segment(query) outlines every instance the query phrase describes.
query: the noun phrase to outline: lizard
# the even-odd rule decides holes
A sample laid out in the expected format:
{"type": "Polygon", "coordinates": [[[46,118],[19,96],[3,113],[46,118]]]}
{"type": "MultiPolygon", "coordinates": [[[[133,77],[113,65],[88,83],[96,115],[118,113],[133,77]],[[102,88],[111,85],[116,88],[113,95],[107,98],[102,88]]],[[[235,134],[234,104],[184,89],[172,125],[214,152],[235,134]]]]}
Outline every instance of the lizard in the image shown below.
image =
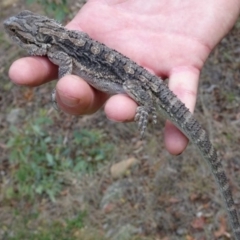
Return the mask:
{"type": "MultiPolygon", "coordinates": [[[[112,49],[101,43],[93,39],[86,33],[74,30],[69,30],[53,19],[24,10],[15,16],[11,17],[4,21],[5,30],[15,43],[27,51],[29,55],[47,56],[51,62],[58,66],[58,79],[68,74],[74,74],[80,76],[89,84],[95,88],[110,95],[124,93],[134,100],[138,105],[135,116],[135,121],[137,121],[141,137],[143,137],[148,122],[149,116],[153,116],[153,122],[156,123],[156,112],[158,108],[162,115],[167,119],[174,123],[188,138],[197,148],[210,167],[220,191],[225,204],[234,236],[236,240],[240,240],[240,224],[239,219],[227,177],[223,168],[222,161],[212,144],[207,133],[185,105],[168,87],[161,78],[153,74],[116,50],[112,49]]],[[[56,106],[55,91],[53,91],[52,99],[56,106]]]]}

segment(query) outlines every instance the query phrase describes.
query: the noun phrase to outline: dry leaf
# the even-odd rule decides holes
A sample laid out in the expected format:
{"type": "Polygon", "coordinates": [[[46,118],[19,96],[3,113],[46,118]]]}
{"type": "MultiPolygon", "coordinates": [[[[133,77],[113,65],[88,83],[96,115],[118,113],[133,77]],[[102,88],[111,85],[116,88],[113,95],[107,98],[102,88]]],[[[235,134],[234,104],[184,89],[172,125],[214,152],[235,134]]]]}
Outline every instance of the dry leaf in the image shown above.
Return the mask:
{"type": "Polygon", "coordinates": [[[175,203],[181,202],[181,200],[177,198],[173,197],[172,196],[169,200],[169,202],[174,204],[175,203]]]}
{"type": "Polygon", "coordinates": [[[187,235],[186,238],[186,240],[196,240],[191,236],[187,235]]]}
{"type": "Polygon", "coordinates": [[[218,230],[214,232],[214,236],[217,238],[224,236],[228,237],[229,238],[232,236],[225,230],[227,229],[226,220],[224,217],[221,217],[220,220],[220,226],[218,230]]]}
{"type": "Polygon", "coordinates": [[[205,224],[205,218],[203,217],[198,217],[200,218],[196,218],[192,221],[191,226],[195,229],[203,229],[205,224]]]}

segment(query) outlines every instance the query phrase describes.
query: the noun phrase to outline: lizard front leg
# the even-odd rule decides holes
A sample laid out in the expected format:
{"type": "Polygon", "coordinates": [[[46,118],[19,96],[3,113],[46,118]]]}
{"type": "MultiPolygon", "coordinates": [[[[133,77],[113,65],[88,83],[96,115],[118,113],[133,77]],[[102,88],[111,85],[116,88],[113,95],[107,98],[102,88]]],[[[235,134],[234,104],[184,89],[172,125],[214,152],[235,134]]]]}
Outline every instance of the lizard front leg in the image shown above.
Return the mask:
{"type": "Polygon", "coordinates": [[[124,82],[123,87],[125,91],[132,99],[136,101],[139,105],[136,111],[136,114],[134,120],[138,122],[138,127],[140,131],[141,137],[142,138],[146,129],[148,121],[149,115],[150,114],[151,114],[153,118],[153,122],[156,123],[157,116],[156,115],[156,110],[154,106],[155,102],[154,104],[153,98],[151,92],[146,89],[143,89],[137,80],[129,80],[124,82]]]}
{"type": "MultiPolygon", "coordinates": [[[[62,78],[64,76],[72,73],[73,67],[72,58],[68,56],[68,54],[62,51],[54,49],[50,49],[53,51],[49,51],[47,55],[50,61],[59,66],[58,73],[58,79],[62,78]]],[[[57,110],[59,109],[57,104],[56,97],[56,89],[54,88],[52,92],[51,96],[53,107],[57,110]]]]}

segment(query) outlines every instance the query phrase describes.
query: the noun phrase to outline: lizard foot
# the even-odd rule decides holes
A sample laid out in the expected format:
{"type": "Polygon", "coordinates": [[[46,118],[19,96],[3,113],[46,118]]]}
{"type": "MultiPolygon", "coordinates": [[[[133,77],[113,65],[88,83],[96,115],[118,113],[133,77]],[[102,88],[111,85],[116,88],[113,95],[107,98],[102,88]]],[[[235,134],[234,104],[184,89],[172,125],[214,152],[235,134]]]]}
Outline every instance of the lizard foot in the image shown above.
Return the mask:
{"type": "MultiPolygon", "coordinates": [[[[138,122],[138,128],[140,131],[141,138],[143,138],[144,133],[147,127],[148,120],[149,116],[149,111],[143,106],[139,106],[138,108],[137,106],[136,114],[134,120],[138,122]]],[[[153,119],[153,123],[156,124],[157,122],[157,117],[155,108],[153,108],[152,107],[151,112],[153,119]]]]}
{"type": "Polygon", "coordinates": [[[140,131],[141,138],[143,138],[143,136],[147,126],[149,113],[148,112],[144,106],[139,106],[138,108],[137,106],[136,114],[134,120],[138,122],[138,128],[140,131]]]}

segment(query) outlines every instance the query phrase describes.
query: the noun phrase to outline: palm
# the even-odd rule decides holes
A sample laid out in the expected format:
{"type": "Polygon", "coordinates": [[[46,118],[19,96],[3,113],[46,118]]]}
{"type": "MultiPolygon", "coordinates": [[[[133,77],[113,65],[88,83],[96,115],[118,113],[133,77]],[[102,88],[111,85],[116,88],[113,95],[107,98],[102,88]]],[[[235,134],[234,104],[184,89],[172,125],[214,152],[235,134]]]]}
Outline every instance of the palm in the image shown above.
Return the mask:
{"type": "MultiPolygon", "coordinates": [[[[238,0],[232,0],[228,1],[222,0],[194,0],[188,1],[164,0],[89,0],[69,26],[74,29],[79,28],[88,33],[93,38],[102,42],[126,55],[155,74],[160,76],[169,78],[169,86],[187,106],[192,112],[195,106],[199,76],[200,71],[210,52],[231,28],[236,20],[239,12],[240,5],[238,0]]],[[[187,146],[187,139],[172,124],[168,122],[165,131],[165,144],[170,153],[179,154],[187,146]]],[[[122,121],[127,119],[126,114],[128,108],[126,104],[118,111],[112,111],[120,101],[120,97],[115,103],[106,105],[105,109],[108,116],[112,119],[122,121]]]]}
{"type": "Polygon", "coordinates": [[[185,1],[185,3],[173,0],[164,1],[148,0],[109,1],[100,1],[93,0],[88,2],[75,19],[79,24],[83,31],[88,32],[91,37],[100,41],[130,57],[140,64],[160,75],[169,76],[174,68],[185,66],[194,68],[200,70],[203,64],[211,50],[226,33],[235,21],[232,15],[225,16],[219,16],[220,9],[216,9],[214,1],[202,0],[204,1],[185,1]],[[208,14],[205,10],[207,4],[208,10],[208,14]],[[222,24],[223,18],[226,25],[222,24]]]}

